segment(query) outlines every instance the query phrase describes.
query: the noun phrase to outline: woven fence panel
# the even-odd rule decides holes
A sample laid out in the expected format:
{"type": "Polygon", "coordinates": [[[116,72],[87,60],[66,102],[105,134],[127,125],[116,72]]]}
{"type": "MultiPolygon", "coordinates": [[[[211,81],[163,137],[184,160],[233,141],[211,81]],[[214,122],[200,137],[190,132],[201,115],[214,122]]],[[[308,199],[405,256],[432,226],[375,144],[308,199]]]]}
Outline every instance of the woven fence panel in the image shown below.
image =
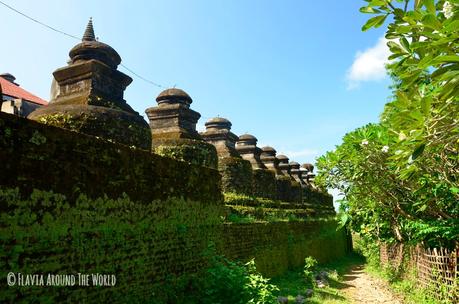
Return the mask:
{"type": "MultiPolygon", "coordinates": [[[[450,297],[454,301],[459,299],[458,290],[458,253],[459,249],[451,250],[443,248],[426,248],[418,247],[416,251],[418,278],[420,284],[424,287],[429,287],[433,290],[446,290],[450,297]]],[[[434,293],[435,298],[439,296],[443,293],[434,293]]]]}
{"type": "Polygon", "coordinates": [[[396,269],[400,269],[399,268],[402,263],[403,259],[404,246],[403,244],[389,245],[385,244],[381,244],[380,247],[380,260],[383,265],[390,266],[396,269]]]}
{"type": "Polygon", "coordinates": [[[459,303],[459,274],[458,265],[459,247],[454,250],[449,250],[445,248],[423,248],[422,246],[410,247],[405,247],[401,244],[394,245],[380,244],[380,261],[382,265],[391,266],[398,269],[403,261],[404,250],[409,256],[406,266],[409,270],[415,268],[417,273],[417,280],[420,285],[430,291],[434,298],[441,299],[449,298],[454,303],[459,303]]]}

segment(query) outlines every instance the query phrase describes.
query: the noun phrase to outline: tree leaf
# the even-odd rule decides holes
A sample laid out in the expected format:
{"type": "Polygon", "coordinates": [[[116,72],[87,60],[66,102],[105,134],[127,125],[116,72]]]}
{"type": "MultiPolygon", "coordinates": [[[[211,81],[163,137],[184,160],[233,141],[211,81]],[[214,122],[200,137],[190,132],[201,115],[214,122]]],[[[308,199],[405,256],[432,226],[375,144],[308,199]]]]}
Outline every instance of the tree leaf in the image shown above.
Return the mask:
{"type": "Polygon", "coordinates": [[[406,52],[410,52],[410,45],[408,41],[405,37],[402,37],[400,40],[400,42],[403,47],[406,51],[406,52]]]}
{"type": "Polygon", "coordinates": [[[427,10],[430,14],[435,14],[436,12],[435,4],[434,0],[423,0],[423,3],[427,10]]]}
{"type": "Polygon", "coordinates": [[[422,155],[423,152],[425,148],[425,144],[422,144],[418,146],[414,151],[411,156],[412,160],[418,159],[417,158],[421,155],[422,155]]]}
{"type": "Polygon", "coordinates": [[[362,28],[362,31],[366,31],[371,28],[373,27],[376,28],[382,25],[386,19],[388,15],[387,14],[385,15],[381,15],[370,18],[362,28]]]}
{"type": "Polygon", "coordinates": [[[364,6],[366,7],[361,7],[359,11],[363,13],[372,14],[381,13],[381,11],[370,6],[364,6]]]}
{"type": "Polygon", "coordinates": [[[433,64],[450,63],[459,63],[459,56],[455,55],[446,55],[444,56],[439,56],[434,59],[433,60],[433,64]]]}
{"type": "Polygon", "coordinates": [[[437,18],[434,14],[428,14],[423,17],[421,22],[425,25],[433,29],[437,30],[441,30],[442,28],[442,24],[437,18]]]}

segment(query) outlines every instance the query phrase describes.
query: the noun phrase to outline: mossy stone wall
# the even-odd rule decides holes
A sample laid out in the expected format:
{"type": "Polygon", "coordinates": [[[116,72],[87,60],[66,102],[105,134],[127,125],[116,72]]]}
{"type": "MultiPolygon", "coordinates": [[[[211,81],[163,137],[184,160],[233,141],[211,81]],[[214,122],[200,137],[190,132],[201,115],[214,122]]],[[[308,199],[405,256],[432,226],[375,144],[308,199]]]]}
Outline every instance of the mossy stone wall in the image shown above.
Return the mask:
{"type": "Polygon", "coordinates": [[[277,195],[276,199],[282,201],[287,202],[291,201],[291,195],[292,187],[291,178],[287,176],[278,175],[280,176],[276,176],[276,185],[277,195]]]}
{"type": "Polygon", "coordinates": [[[252,187],[253,195],[257,197],[267,198],[272,199],[277,199],[276,180],[275,173],[269,170],[263,169],[253,170],[253,182],[252,187]]]}
{"type": "Polygon", "coordinates": [[[202,166],[217,169],[218,165],[218,159],[217,152],[214,146],[201,140],[182,138],[153,138],[152,150],[155,154],[175,159],[200,166],[202,166]]]}
{"type": "Polygon", "coordinates": [[[270,223],[224,224],[223,231],[224,238],[222,243],[220,249],[228,258],[246,261],[254,258],[258,270],[264,275],[270,277],[282,274],[289,269],[304,265],[304,259],[308,256],[312,256],[320,262],[326,262],[344,256],[350,249],[348,247],[347,236],[344,230],[337,230],[337,223],[334,221],[319,220],[307,222],[274,222],[270,223]]]}
{"type": "Polygon", "coordinates": [[[303,200],[306,204],[312,208],[316,209],[319,213],[326,214],[334,214],[335,210],[333,204],[333,196],[328,193],[323,192],[310,186],[302,187],[302,194],[303,200]]]}
{"type": "Polygon", "coordinates": [[[250,162],[241,158],[237,157],[225,157],[223,158],[219,158],[218,163],[218,169],[221,174],[222,178],[222,190],[225,192],[234,192],[247,195],[252,195],[252,185],[253,181],[252,170],[250,162]]]}
{"type": "Polygon", "coordinates": [[[21,191],[29,193],[34,189],[51,190],[65,195],[70,199],[74,199],[76,193],[84,193],[93,199],[106,195],[112,198],[118,198],[125,192],[132,200],[150,202],[156,199],[166,199],[172,197],[182,197],[186,199],[215,204],[222,204],[222,197],[220,183],[220,175],[217,170],[183,162],[153,154],[149,151],[132,148],[124,145],[112,143],[90,136],[46,125],[0,112],[0,186],[19,187],[21,191]]]}
{"type": "MultiPolygon", "coordinates": [[[[347,250],[344,235],[336,230],[336,222],[285,222],[238,224],[222,224],[223,204],[220,175],[217,170],[153,154],[149,151],[134,148],[6,114],[0,113],[0,268],[7,272],[67,274],[84,273],[104,273],[117,275],[116,287],[95,288],[39,287],[4,289],[6,278],[1,278],[0,302],[81,302],[86,299],[103,303],[142,303],[155,301],[154,290],[158,290],[172,278],[192,273],[205,266],[206,260],[202,254],[208,244],[215,241],[220,252],[229,258],[246,260],[254,257],[259,269],[267,276],[277,275],[291,267],[300,266],[309,254],[322,262],[342,255],[347,250]]],[[[254,170],[252,189],[257,196],[275,199],[277,195],[275,174],[267,170],[254,170]]],[[[204,153],[203,159],[209,159],[210,154],[204,153]]]]}
{"type": "Polygon", "coordinates": [[[290,196],[291,196],[289,201],[294,202],[300,203],[303,202],[303,196],[302,189],[300,183],[297,182],[293,180],[290,182],[292,183],[291,188],[290,196]]]}
{"type": "Polygon", "coordinates": [[[221,216],[221,206],[181,199],[154,200],[148,203],[132,201],[126,195],[116,199],[100,198],[92,200],[81,194],[75,201],[70,201],[63,195],[36,190],[29,196],[20,194],[18,190],[0,188],[0,205],[2,210],[0,218],[0,303],[155,303],[155,293],[169,287],[168,280],[197,272],[206,267],[207,259],[204,254],[209,244],[220,239],[221,216]],[[116,275],[116,286],[101,287],[94,286],[90,277],[89,286],[39,286],[6,286],[8,272],[27,274],[44,274],[45,285],[48,274],[57,275],[99,274],[116,275]]]}

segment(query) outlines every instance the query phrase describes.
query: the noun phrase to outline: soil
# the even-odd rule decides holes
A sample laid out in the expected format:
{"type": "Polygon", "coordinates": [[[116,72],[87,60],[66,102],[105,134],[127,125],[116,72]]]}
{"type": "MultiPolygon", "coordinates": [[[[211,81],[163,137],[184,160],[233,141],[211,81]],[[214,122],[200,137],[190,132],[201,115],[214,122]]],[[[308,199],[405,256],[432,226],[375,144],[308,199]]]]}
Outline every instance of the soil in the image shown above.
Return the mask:
{"type": "Polygon", "coordinates": [[[380,303],[391,304],[402,304],[403,302],[397,298],[388,290],[387,283],[372,277],[363,271],[364,265],[357,265],[348,274],[344,275],[344,282],[346,283],[347,287],[342,290],[351,303],[380,304],[380,303]]]}

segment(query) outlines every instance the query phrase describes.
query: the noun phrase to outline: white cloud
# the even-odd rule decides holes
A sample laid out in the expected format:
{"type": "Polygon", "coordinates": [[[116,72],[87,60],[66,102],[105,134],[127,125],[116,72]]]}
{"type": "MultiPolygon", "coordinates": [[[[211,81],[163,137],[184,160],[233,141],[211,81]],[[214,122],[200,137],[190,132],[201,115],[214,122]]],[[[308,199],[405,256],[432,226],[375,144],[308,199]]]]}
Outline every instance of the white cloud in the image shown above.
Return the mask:
{"type": "Polygon", "coordinates": [[[387,46],[387,39],[381,37],[375,46],[369,48],[362,52],[358,50],[352,65],[346,73],[347,89],[351,90],[359,87],[362,82],[383,80],[386,76],[386,71],[385,66],[388,62],[388,59],[390,52],[387,46]]]}

